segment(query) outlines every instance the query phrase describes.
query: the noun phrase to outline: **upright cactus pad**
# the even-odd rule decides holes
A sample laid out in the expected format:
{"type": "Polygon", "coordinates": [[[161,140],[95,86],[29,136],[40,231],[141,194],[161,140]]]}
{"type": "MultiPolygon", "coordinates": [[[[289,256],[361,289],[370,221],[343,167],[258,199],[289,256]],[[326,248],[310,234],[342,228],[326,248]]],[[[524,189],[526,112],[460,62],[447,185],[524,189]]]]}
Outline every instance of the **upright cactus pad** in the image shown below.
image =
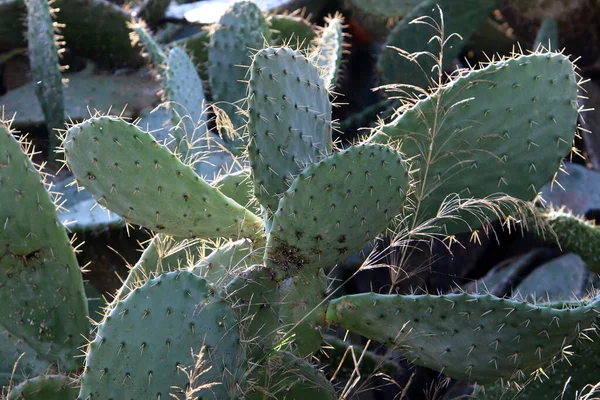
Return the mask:
{"type": "Polygon", "coordinates": [[[56,37],[54,23],[49,5],[47,0],[27,0],[28,14],[27,22],[28,28],[28,36],[29,56],[31,71],[37,97],[41,105],[46,121],[50,136],[51,154],[58,143],[54,129],[63,127],[65,118],[64,105],[64,97],[56,37]]]}
{"type": "Polygon", "coordinates": [[[181,47],[176,47],[170,50],[166,64],[166,78],[164,82],[166,97],[171,114],[171,122],[174,128],[175,148],[182,153],[182,158],[187,162],[194,162],[194,155],[198,152],[199,142],[207,132],[207,115],[204,111],[205,103],[204,89],[195,67],[186,52],[181,47]]]}
{"type": "Polygon", "coordinates": [[[249,388],[246,399],[251,400],[269,400],[273,399],[280,400],[333,400],[337,398],[333,387],[324,375],[314,366],[288,352],[276,352],[260,367],[256,374],[258,378],[256,383],[249,388]]]}
{"type": "Polygon", "coordinates": [[[149,59],[154,66],[159,66],[166,62],[167,57],[161,46],[156,41],[147,27],[143,22],[130,25],[132,31],[130,35],[132,39],[132,45],[134,46],[138,44],[138,43],[142,45],[144,49],[144,56],[149,59]]]}
{"type": "Polygon", "coordinates": [[[303,356],[309,356],[313,354],[320,348],[322,341],[322,331],[326,327],[325,317],[328,280],[322,268],[315,271],[305,271],[297,274],[280,282],[279,286],[280,296],[280,314],[281,330],[284,334],[284,341],[293,337],[293,347],[294,353],[303,356]]]}
{"type": "Polygon", "coordinates": [[[189,272],[177,271],[164,274],[137,289],[115,307],[99,326],[96,338],[91,342],[87,351],[86,367],[81,380],[80,399],[98,400],[119,399],[146,399],[169,398],[170,393],[181,394],[180,388],[199,388],[205,384],[212,384],[194,394],[203,398],[214,399],[236,398],[239,383],[238,364],[243,358],[236,321],[227,303],[214,294],[214,290],[202,279],[189,272]],[[197,379],[192,380],[184,373],[183,369],[197,379]],[[202,357],[203,364],[198,361],[197,356],[202,357]]]}
{"type": "Polygon", "coordinates": [[[367,293],[342,297],[332,301],[327,311],[328,322],[338,324],[347,329],[390,346],[400,346],[411,362],[442,372],[451,378],[487,383],[501,378],[508,379],[522,378],[539,368],[547,367],[555,357],[582,332],[590,327],[596,318],[600,309],[599,299],[577,306],[565,303],[534,305],[486,295],[455,294],[440,296],[384,295],[367,293]]]}
{"type": "Polygon", "coordinates": [[[226,174],[211,182],[211,185],[217,188],[225,195],[240,204],[247,207],[251,203],[253,188],[249,169],[245,169],[237,172],[226,174]]]}
{"type": "Polygon", "coordinates": [[[340,14],[327,19],[327,25],[321,31],[319,36],[315,41],[314,48],[310,54],[309,59],[318,66],[320,70],[326,85],[335,85],[342,59],[344,42],[343,23],[343,19],[340,14]]]}
{"type": "MultiPolygon", "coordinates": [[[[578,84],[573,65],[565,55],[552,53],[544,53],[523,56],[490,64],[485,68],[471,72],[442,87],[430,97],[420,101],[391,123],[382,127],[370,138],[369,142],[390,142],[399,144],[402,152],[411,162],[416,184],[412,202],[419,205],[416,223],[438,216],[438,211],[448,195],[456,193],[462,197],[484,198],[497,193],[503,193],[525,200],[533,199],[547,182],[552,180],[563,158],[570,150],[577,126],[577,100],[578,84]]],[[[464,223],[445,221],[448,234],[478,228],[480,221],[476,216],[463,214],[464,223]]]]}
{"type": "Polygon", "coordinates": [[[258,52],[254,57],[250,72],[248,106],[249,104],[249,126],[250,139],[248,151],[252,167],[255,195],[263,206],[273,211],[277,210],[278,196],[287,190],[292,180],[307,164],[314,163],[331,153],[332,145],[332,131],[331,108],[326,85],[317,68],[299,52],[286,48],[268,48],[258,52]]]}
{"type": "MultiPolygon", "coordinates": [[[[46,190],[42,177],[23,150],[28,144],[16,140],[6,125],[0,121],[0,219],[2,223],[0,231],[0,271],[2,284],[0,284],[0,323],[16,343],[21,340],[36,351],[42,358],[58,365],[63,371],[76,369],[80,366],[79,347],[84,344],[89,328],[87,303],[80,270],[68,237],[64,228],[59,222],[53,202],[46,190]]],[[[33,355],[28,353],[26,360],[33,355]]]]}
{"type": "Polygon", "coordinates": [[[120,119],[112,117],[96,117],[71,127],[67,132],[64,147],[67,164],[82,185],[95,196],[99,203],[132,222],[148,227],[158,232],[185,237],[227,237],[236,238],[240,236],[252,237],[262,230],[263,221],[202,180],[190,167],[183,164],[165,147],[158,144],[151,135],[120,119]]]}
{"type": "Polygon", "coordinates": [[[263,266],[255,265],[233,279],[224,289],[224,293],[238,319],[241,338],[246,347],[248,359],[255,362],[261,361],[265,354],[272,349],[280,326],[279,319],[280,302],[277,282],[273,278],[274,274],[272,270],[263,266]]]}
{"type": "Polygon", "coordinates": [[[431,38],[437,36],[441,39],[446,40],[453,34],[461,35],[452,37],[444,45],[442,65],[446,69],[460,53],[466,40],[476,31],[478,27],[494,10],[498,6],[499,0],[465,0],[458,2],[451,0],[427,0],[421,2],[393,28],[384,44],[377,63],[380,85],[399,84],[413,85],[426,89],[437,84],[438,68],[433,68],[437,61],[424,54],[414,60],[401,56],[396,49],[400,49],[408,53],[429,52],[437,57],[440,52],[440,41],[431,38]],[[441,27],[440,15],[439,6],[443,13],[443,33],[438,32],[429,25],[434,24],[441,27]],[[424,23],[412,22],[418,18],[424,23]]]}
{"type": "Polygon", "coordinates": [[[267,23],[269,24],[274,45],[281,46],[286,45],[294,49],[299,50],[308,47],[315,38],[316,35],[311,24],[302,17],[294,15],[279,15],[276,14],[268,16],[267,23]]]}
{"type": "MultiPolygon", "coordinates": [[[[220,19],[215,32],[211,35],[208,53],[208,70],[213,99],[219,107],[226,111],[232,122],[234,128],[238,129],[244,125],[244,121],[239,111],[240,103],[246,96],[247,65],[250,66],[252,52],[263,48],[264,44],[269,42],[270,35],[267,23],[261,11],[255,3],[247,1],[242,1],[234,4],[220,19]]],[[[232,145],[239,146],[243,144],[242,140],[233,141],[232,145]]]]}
{"type": "Polygon", "coordinates": [[[359,145],[330,156],[304,170],[294,181],[279,203],[267,240],[266,265],[285,273],[301,269],[314,270],[340,262],[361,248],[383,231],[403,207],[409,184],[408,172],[400,155],[389,146],[379,145],[359,145]]]}
{"type": "Polygon", "coordinates": [[[76,380],[70,377],[61,375],[41,375],[23,382],[9,392],[7,400],[76,400],[79,392],[76,380]]]}

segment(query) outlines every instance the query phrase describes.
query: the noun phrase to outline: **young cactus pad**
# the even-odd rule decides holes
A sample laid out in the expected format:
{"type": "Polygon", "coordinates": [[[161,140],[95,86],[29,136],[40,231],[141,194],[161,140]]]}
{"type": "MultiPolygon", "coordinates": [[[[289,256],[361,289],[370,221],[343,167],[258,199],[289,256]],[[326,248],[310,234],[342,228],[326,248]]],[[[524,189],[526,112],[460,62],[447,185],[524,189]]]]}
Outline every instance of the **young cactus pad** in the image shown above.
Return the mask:
{"type": "Polygon", "coordinates": [[[400,214],[409,185],[409,178],[405,163],[398,152],[386,145],[360,145],[350,147],[306,168],[294,181],[279,203],[267,240],[265,264],[280,272],[301,269],[314,270],[340,262],[361,248],[384,230],[396,215],[400,214]]]}
{"type": "MultiPolygon", "coordinates": [[[[573,65],[565,55],[554,53],[543,53],[517,57],[491,64],[485,68],[470,72],[442,87],[431,96],[418,102],[394,121],[382,127],[368,141],[400,143],[402,153],[410,160],[416,186],[411,198],[414,203],[419,205],[415,217],[416,224],[435,217],[449,194],[456,193],[462,197],[484,198],[501,192],[525,200],[533,199],[546,183],[553,179],[563,158],[570,150],[577,127],[577,100],[578,84],[573,65]]],[[[477,228],[480,224],[479,216],[464,214],[464,223],[454,222],[445,224],[449,234],[477,228]]]]}
{"type": "Polygon", "coordinates": [[[299,52],[286,48],[268,48],[258,52],[254,57],[251,68],[248,88],[249,120],[248,126],[250,137],[248,150],[252,168],[255,195],[263,206],[273,211],[277,209],[278,196],[288,189],[291,179],[300,173],[306,165],[317,162],[332,151],[332,125],[331,116],[332,108],[328,95],[327,86],[320,75],[318,68],[299,52]]]}
{"type": "Polygon", "coordinates": [[[203,398],[214,400],[235,398],[236,387],[239,383],[237,374],[238,362],[244,357],[239,345],[239,335],[235,318],[227,303],[218,297],[204,279],[185,271],[176,271],[163,274],[135,290],[115,307],[99,326],[96,338],[87,349],[86,368],[82,376],[80,398],[92,400],[125,399],[169,399],[169,393],[178,393],[177,388],[185,388],[189,381],[181,367],[198,378],[191,383],[192,388],[206,384],[215,383],[195,393],[203,398]],[[195,370],[197,356],[201,356],[206,363],[201,369],[195,370]]]}
{"type": "MultiPolygon", "coordinates": [[[[217,105],[228,113],[234,128],[238,129],[245,123],[237,109],[242,105],[238,102],[246,97],[247,66],[250,64],[252,52],[264,47],[265,42],[268,42],[270,37],[268,25],[261,11],[255,3],[247,1],[242,1],[234,4],[220,19],[215,31],[211,36],[208,51],[208,70],[213,98],[217,105]]],[[[234,145],[240,145],[242,141],[236,141],[234,145]]]]}
{"type": "Polygon", "coordinates": [[[409,361],[442,372],[452,378],[487,383],[501,378],[508,379],[521,378],[541,367],[545,367],[570,343],[583,331],[589,328],[597,317],[600,306],[598,298],[589,303],[573,307],[560,303],[544,305],[534,305],[485,295],[454,294],[441,296],[387,295],[367,293],[340,297],[332,301],[327,311],[328,322],[337,324],[351,331],[390,346],[400,346],[409,361]]]}
{"type": "Polygon", "coordinates": [[[264,228],[262,220],[202,180],[189,166],[185,165],[165,147],[157,143],[150,134],[118,118],[105,116],[92,118],[68,129],[63,146],[67,164],[73,172],[79,183],[92,193],[99,203],[132,222],[145,226],[159,232],[184,237],[223,237],[236,238],[240,236],[253,237],[264,228]]]}
{"type": "Polygon", "coordinates": [[[78,264],[65,229],[58,219],[54,204],[46,190],[40,174],[21,147],[28,144],[16,140],[7,126],[0,121],[0,205],[0,246],[3,250],[0,256],[0,272],[2,279],[0,286],[0,322],[14,341],[22,340],[44,359],[57,364],[61,370],[72,370],[80,367],[81,359],[76,357],[89,331],[87,301],[78,264]]]}
{"type": "Polygon", "coordinates": [[[77,381],[70,377],[61,375],[41,375],[23,382],[11,390],[6,400],[76,400],[79,392],[77,386],[77,381]]]}
{"type": "Polygon", "coordinates": [[[335,85],[338,75],[338,71],[341,65],[343,52],[344,39],[343,26],[343,19],[340,14],[327,19],[327,25],[321,30],[320,35],[315,41],[314,48],[308,57],[310,61],[317,65],[320,70],[326,85],[335,85]]]}

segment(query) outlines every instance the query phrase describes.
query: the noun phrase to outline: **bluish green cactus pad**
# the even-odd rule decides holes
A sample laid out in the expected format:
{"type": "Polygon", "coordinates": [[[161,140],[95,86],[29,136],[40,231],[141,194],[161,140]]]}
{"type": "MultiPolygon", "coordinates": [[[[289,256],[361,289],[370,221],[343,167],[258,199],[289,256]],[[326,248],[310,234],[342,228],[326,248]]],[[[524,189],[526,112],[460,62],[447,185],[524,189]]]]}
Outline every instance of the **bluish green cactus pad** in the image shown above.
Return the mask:
{"type": "Polygon", "coordinates": [[[50,363],[38,355],[36,351],[32,348],[21,338],[17,337],[9,332],[5,327],[0,324],[0,388],[8,386],[12,382],[20,382],[29,377],[48,371],[50,367],[50,363]]]}
{"type": "Polygon", "coordinates": [[[315,38],[316,34],[311,24],[302,17],[293,15],[279,15],[275,14],[268,16],[267,21],[271,30],[271,35],[274,45],[281,46],[286,45],[296,50],[304,49],[309,47],[311,43],[315,38]]]}
{"type": "Polygon", "coordinates": [[[211,182],[211,185],[217,188],[225,195],[243,206],[247,206],[251,203],[253,188],[249,168],[232,173],[226,174],[211,182]]]}
{"type": "Polygon", "coordinates": [[[338,72],[341,65],[344,41],[343,26],[343,19],[338,15],[327,19],[327,25],[321,31],[319,36],[315,41],[314,48],[309,56],[310,61],[317,65],[320,70],[326,85],[335,85],[338,76],[338,72]]]}
{"type": "Polygon", "coordinates": [[[198,151],[198,142],[207,132],[207,115],[204,111],[205,103],[204,89],[195,67],[186,52],[181,47],[176,47],[170,50],[166,64],[166,78],[164,82],[167,103],[171,113],[171,123],[174,128],[173,134],[176,142],[175,146],[182,155],[183,159],[187,161],[193,160],[195,155],[198,151]]]}
{"type": "Polygon", "coordinates": [[[207,256],[203,258],[191,267],[191,271],[197,275],[202,277],[212,284],[219,287],[226,285],[233,278],[253,265],[261,262],[263,258],[264,254],[263,250],[254,248],[252,241],[245,239],[236,240],[222,245],[207,256]]]}
{"type": "Polygon", "coordinates": [[[224,289],[224,293],[238,319],[241,338],[246,347],[248,359],[258,362],[273,348],[274,341],[280,327],[279,314],[280,309],[278,284],[274,278],[274,272],[270,269],[260,265],[254,265],[233,279],[224,289]]]}
{"type": "Polygon", "coordinates": [[[322,341],[322,332],[326,326],[325,315],[327,304],[325,300],[327,294],[328,280],[322,268],[315,271],[304,271],[284,280],[279,284],[280,298],[280,312],[281,330],[284,334],[283,340],[293,338],[293,352],[303,357],[312,355],[320,348],[322,341]]]}
{"type": "Polygon", "coordinates": [[[478,27],[494,10],[498,6],[499,0],[465,0],[458,2],[451,0],[429,0],[420,2],[406,17],[396,24],[385,42],[377,63],[380,85],[404,84],[417,86],[426,89],[437,84],[438,69],[433,66],[437,63],[427,55],[421,55],[416,61],[407,59],[399,54],[397,48],[410,53],[429,52],[437,57],[440,52],[440,44],[438,40],[430,40],[435,36],[441,37],[441,33],[432,28],[430,24],[441,25],[439,7],[443,13],[444,40],[453,34],[459,34],[449,40],[444,47],[442,64],[443,68],[448,68],[453,60],[459,55],[465,43],[478,27]],[[423,23],[412,23],[416,18],[423,18],[423,23]]]}
{"type": "Polygon", "coordinates": [[[41,375],[34,378],[26,380],[11,390],[6,400],[76,400],[79,392],[76,380],[70,377],[61,375],[41,375]]]}
{"type": "Polygon", "coordinates": [[[367,293],[345,296],[331,301],[327,311],[327,322],[338,324],[344,328],[390,346],[400,346],[409,361],[442,372],[452,378],[473,381],[484,384],[501,378],[506,379],[522,378],[539,368],[547,367],[553,359],[583,331],[589,328],[597,317],[600,308],[598,299],[578,306],[561,303],[534,305],[486,295],[452,294],[443,296],[385,295],[367,293]]]}
{"type": "MultiPolygon", "coordinates": [[[[401,151],[411,163],[416,185],[411,201],[419,206],[416,222],[423,222],[438,215],[438,211],[448,195],[456,193],[462,197],[484,198],[501,192],[525,200],[533,199],[547,182],[552,180],[564,156],[569,153],[575,134],[578,114],[577,107],[578,84],[573,65],[565,55],[552,53],[542,53],[529,55],[494,63],[482,69],[474,71],[441,88],[432,96],[420,101],[391,123],[382,127],[371,137],[370,142],[392,142],[400,145],[401,151]]],[[[449,234],[477,228],[481,223],[478,217],[464,213],[464,223],[444,221],[449,234]]]]}
{"type": "Polygon", "coordinates": [[[317,269],[335,264],[357,251],[383,231],[396,215],[400,214],[408,189],[409,179],[405,164],[399,153],[384,145],[359,145],[330,156],[304,170],[294,181],[279,203],[267,240],[266,264],[277,270],[317,269]]]}
{"type": "Polygon", "coordinates": [[[222,237],[255,236],[262,228],[262,220],[202,180],[190,167],[183,164],[165,147],[157,143],[150,134],[141,130],[136,126],[114,117],[97,117],[73,126],[68,130],[64,144],[67,163],[80,184],[93,194],[99,203],[130,221],[150,228],[158,232],[185,237],[222,237]]]}
{"type": "Polygon", "coordinates": [[[64,226],[59,222],[53,202],[46,190],[39,173],[21,147],[26,145],[16,140],[4,123],[0,122],[0,221],[0,246],[3,250],[0,256],[0,274],[2,283],[0,287],[0,320],[3,328],[12,336],[14,341],[22,340],[46,360],[58,364],[62,371],[77,369],[81,364],[81,358],[73,358],[79,354],[79,347],[84,344],[89,328],[87,303],[80,270],[64,226]]]}
{"type": "MultiPolygon", "coordinates": [[[[220,19],[215,32],[211,35],[208,53],[208,70],[213,99],[219,107],[226,111],[235,129],[242,127],[245,123],[239,111],[240,103],[246,96],[247,86],[246,81],[252,53],[262,48],[270,39],[269,29],[263,14],[256,4],[248,1],[241,1],[234,4],[220,19]]],[[[234,140],[233,145],[238,146],[242,144],[242,140],[234,140]]]]}
{"type": "Polygon", "coordinates": [[[316,162],[331,153],[332,139],[331,103],[328,96],[327,87],[315,66],[299,52],[286,48],[268,48],[258,52],[254,57],[251,67],[249,85],[249,126],[250,139],[248,151],[252,167],[255,195],[261,204],[274,212],[277,208],[279,195],[287,190],[292,180],[308,164],[316,162]]]}
{"type": "Polygon", "coordinates": [[[147,399],[168,398],[170,393],[181,394],[176,388],[185,388],[190,380],[179,368],[192,372],[196,361],[192,354],[198,355],[204,349],[203,359],[207,363],[196,371],[197,380],[191,384],[193,388],[209,383],[217,384],[199,391],[195,395],[214,400],[236,398],[236,385],[240,384],[238,373],[239,363],[244,357],[239,345],[239,335],[235,318],[227,303],[214,294],[212,289],[205,280],[189,272],[178,271],[163,274],[137,289],[115,307],[99,326],[97,336],[89,345],[86,360],[86,368],[82,376],[80,398],[92,400],[125,399],[147,399]],[[212,369],[198,373],[207,368],[212,369]]]}
{"type": "Polygon", "coordinates": [[[54,23],[49,5],[47,0],[27,0],[28,13],[27,17],[29,56],[32,78],[35,85],[35,91],[43,111],[50,136],[50,143],[53,149],[57,144],[56,133],[54,129],[63,128],[65,116],[64,109],[64,97],[58,52],[54,23]]]}
{"type": "Polygon", "coordinates": [[[131,25],[132,35],[132,43],[138,44],[138,43],[142,45],[144,49],[144,54],[146,58],[148,58],[155,67],[161,65],[166,62],[167,57],[161,46],[156,41],[147,27],[144,23],[137,23],[131,25]]]}
{"type": "Polygon", "coordinates": [[[287,352],[276,352],[255,372],[258,377],[257,382],[248,389],[247,400],[328,400],[333,400],[337,398],[333,387],[326,377],[314,366],[306,361],[287,352]]]}

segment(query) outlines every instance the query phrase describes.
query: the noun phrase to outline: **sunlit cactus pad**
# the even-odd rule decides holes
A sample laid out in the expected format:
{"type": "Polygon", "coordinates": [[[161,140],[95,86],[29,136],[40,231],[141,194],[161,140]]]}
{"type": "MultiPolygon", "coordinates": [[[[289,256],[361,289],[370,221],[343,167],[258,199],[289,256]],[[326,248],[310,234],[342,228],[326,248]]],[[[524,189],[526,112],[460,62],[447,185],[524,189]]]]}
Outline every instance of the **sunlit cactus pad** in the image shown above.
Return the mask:
{"type": "Polygon", "coordinates": [[[486,295],[453,294],[440,296],[388,295],[366,293],[341,297],[332,301],[327,312],[328,322],[338,324],[347,329],[390,346],[400,347],[411,362],[437,370],[453,378],[486,383],[502,378],[507,379],[522,378],[541,367],[546,367],[554,357],[560,358],[562,350],[593,324],[600,310],[599,299],[580,305],[558,303],[546,305],[534,305],[486,295]]]}

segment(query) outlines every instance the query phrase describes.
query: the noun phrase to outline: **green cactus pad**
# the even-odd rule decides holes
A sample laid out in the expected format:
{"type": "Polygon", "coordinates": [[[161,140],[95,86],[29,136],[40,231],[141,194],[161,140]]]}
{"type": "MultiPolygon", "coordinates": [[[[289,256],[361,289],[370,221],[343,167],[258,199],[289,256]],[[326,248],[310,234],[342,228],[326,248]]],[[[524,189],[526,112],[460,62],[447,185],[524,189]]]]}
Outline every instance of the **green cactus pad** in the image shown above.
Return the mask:
{"type": "Polygon", "coordinates": [[[358,9],[362,12],[369,15],[390,18],[404,17],[414,8],[422,2],[421,0],[406,0],[402,1],[392,0],[350,0],[350,5],[358,9]]]}
{"type": "Polygon", "coordinates": [[[274,45],[281,46],[286,45],[293,49],[298,50],[308,48],[317,35],[308,21],[301,17],[293,15],[269,15],[266,22],[269,24],[274,45]]]}
{"type": "MultiPolygon", "coordinates": [[[[564,156],[569,153],[575,134],[578,114],[577,107],[577,79],[571,62],[562,54],[545,53],[523,56],[495,63],[457,79],[428,98],[418,102],[394,121],[382,127],[370,138],[369,142],[388,142],[399,143],[403,154],[410,160],[416,187],[410,201],[419,205],[418,214],[414,216],[415,223],[419,223],[437,216],[440,206],[445,203],[446,196],[456,193],[462,197],[484,198],[501,192],[525,200],[533,199],[547,182],[552,180],[564,156]]],[[[463,213],[464,222],[436,221],[440,226],[445,224],[448,234],[474,229],[480,226],[480,216],[463,213]]]]}
{"type": "Polygon", "coordinates": [[[76,380],[70,377],[61,375],[41,375],[23,382],[11,390],[8,396],[7,400],[73,400],[77,399],[79,391],[76,380]]]}
{"type": "Polygon", "coordinates": [[[332,131],[331,108],[326,85],[317,68],[300,53],[288,48],[268,48],[258,52],[254,57],[250,73],[249,92],[249,126],[250,139],[248,151],[252,167],[255,195],[261,204],[272,211],[276,210],[280,194],[287,190],[292,180],[308,164],[316,162],[331,153],[332,145],[332,131]]]}
{"type": "Polygon", "coordinates": [[[315,271],[304,271],[297,274],[280,282],[279,286],[280,296],[280,314],[281,330],[284,334],[283,341],[293,337],[293,352],[303,357],[312,355],[320,348],[322,341],[322,332],[326,326],[325,315],[327,304],[325,300],[328,288],[328,280],[322,268],[315,271]]]}
{"type": "Polygon", "coordinates": [[[205,257],[191,267],[191,271],[197,275],[202,277],[212,284],[216,287],[221,287],[229,283],[232,278],[238,275],[249,267],[262,261],[264,254],[263,249],[258,250],[254,248],[252,241],[245,239],[236,240],[222,245],[205,257]]]}
{"type": "Polygon", "coordinates": [[[192,383],[192,388],[211,383],[217,384],[199,391],[194,395],[209,399],[235,398],[239,383],[238,364],[243,358],[236,321],[227,303],[214,294],[214,290],[202,279],[189,272],[177,271],[163,274],[135,290],[115,307],[99,326],[97,337],[89,344],[86,360],[86,368],[82,376],[80,398],[93,400],[124,399],[147,399],[168,398],[170,393],[181,394],[177,388],[185,388],[189,382],[188,378],[179,368],[184,368],[198,378],[192,383]],[[195,358],[201,351],[205,364],[198,368],[194,368],[195,358]]]}
{"type": "Polygon", "coordinates": [[[144,56],[149,59],[152,64],[156,67],[165,63],[167,58],[161,46],[158,44],[145,24],[140,22],[141,23],[131,24],[132,35],[132,43],[136,44],[140,43],[144,49],[144,56]]]}
{"type": "Polygon", "coordinates": [[[67,163],[80,184],[93,194],[100,204],[134,223],[140,224],[159,232],[185,237],[228,237],[235,238],[239,236],[254,237],[263,229],[263,221],[205,182],[189,167],[183,164],[165,147],[158,144],[151,135],[120,119],[112,117],[96,117],[68,129],[64,145],[67,163]]]}
{"type": "MultiPolygon", "coordinates": [[[[246,83],[248,70],[253,52],[263,48],[264,44],[270,41],[269,28],[261,11],[256,4],[246,1],[241,1],[234,4],[220,19],[215,32],[211,35],[208,53],[208,70],[213,101],[217,102],[217,106],[226,111],[235,129],[242,127],[245,123],[239,112],[240,101],[246,97],[247,87],[246,83]]],[[[231,145],[236,147],[244,144],[241,140],[234,140],[231,145]]]]}
{"type": "Polygon", "coordinates": [[[258,376],[257,382],[248,388],[247,400],[265,400],[269,399],[286,400],[332,400],[337,399],[334,388],[328,380],[317,368],[306,361],[287,352],[277,352],[270,357],[262,367],[254,374],[258,376]]]}
{"type": "Polygon", "coordinates": [[[330,156],[304,170],[294,181],[279,203],[279,207],[274,215],[272,225],[267,238],[266,265],[289,274],[298,269],[310,269],[314,270],[340,262],[361,248],[384,230],[396,215],[400,214],[409,185],[408,173],[400,154],[387,145],[359,145],[330,156]]]}
{"type": "Polygon", "coordinates": [[[457,3],[455,0],[429,0],[421,2],[393,28],[384,44],[377,63],[380,85],[395,84],[410,84],[426,89],[437,83],[438,69],[434,68],[435,62],[427,55],[420,56],[416,62],[401,56],[393,46],[409,53],[424,52],[430,52],[437,57],[440,51],[439,41],[430,39],[439,33],[427,24],[432,24],[432,19],[440,25],[440,15],[438,5],[443,12],[444,30],[444,40],[452,34],[457,34],[461,37],[455,36],[448,41],[444,47],[443,56],[443,68],[447,68],[460,53],[465,43],[478,27],[494,10],[498,6],[499,0],[464,0],[457,3]],[[424,19],[424,23],[411,23],[415,18],[430,17],[424,19]]]}
{"type": "Polygon", "coordinates": [[[231,305],[238,320],[241,338],[246,347],[247,359],[259,362],[267,352],[271,350],[280,325],[279,320],[279,289],[272,270],[261,265],[255,265],[233,279],[224,289],[224,296],[231,305]]]}
{"type": "Polygon", "coordinates": [[[558,26],[557,21],[551,18],[547,18],[543,20],[543,21],[539,29],[534,42],[533,49],[536,50],[541,46],[543,48],[549,51],[554,51],[559,48],[559,37],[558,26]]]}
{"type": "Polygon", "coordinates": [[[337,16],[326,19],[327,25],[321,31],[319,36],[315,41],[314,48],[309,56],[309,60],[315,64],[321,71],[325,84],[330,85],[335,85],[338,77],[338,72],[341,65],[343,45],[344,45],[343,20],[341,16],[337,16]]]}
{"type": "Polygon", "coordinates": [[[142,286],[148,281],[157,277],[166,272],[170,272],[188,268],[192,266],[195,259],[201,258],[205,255],[201,247],[194,242],[192,243],[158,233],[150,242],[142,254],[140,258],[130,271],[125,281],[119,290],[111,304],[111,309],[135,289],[142,286]]]}
{"type": "Polygon", "coordinates": [[[141,19],[149,23],[154,25],[159,23],[165,18],[165,14],[171,2],[170,0],[143,0],[142,3],[137,11],[137,15],[141,16],[141,19]]]}
{"type": "Polygon", "coordinates": [[[247,207],[252,202],[252,194],[253,188],[249,168],[232,173],[226,174],[210,183],[211,185],[219,189],[223,194],[237,202],[237,203],[247,207]]]}
{"type": "Polygon", "coordinates": [[[36,94],[43,111],[50,136],[51,155],[58,144],[55,129],[63,128],[65,119],[64,100],[61,71],[54,25],[48,0],[27,0],[28,14],[27,22],[28,30],[29,61],[36,94]]]}
{"type": "Polygon", "coordinates": [[[595,334],[589,335],[593,341],[583,340],[577,343],[570,349],[574,354],[566,360],[559,362],[544,370],[545,377],[541,373],[537,379],[530,379],[526,382],[518,382],[522,390],[517,390],[514,386],[508,387],[501,382],[485,386],[485,391],[480,387],[475,389],[473,400],[496,400],[500,399],[539,400],[574,399],[585,399],[584,393],[590,393],[590,386],[586,390],[586,385],[596,385],[598,381],[598,372],[600,368],[600,337],[595,334]]]}
{"type": "Polygon", "coordinates": [[[169,47],[179,46],[185,48],[195,63],[197,63],[197,69],[200,76],[203,81],[208,81],[209,79],[207,68],[208,68],[208,56],[210,40],[210,32],[205,30],[184,38],[169,43],[169,47]]]}
{"type": "Polygon", "coordinates": [[[87,303],[81,275],[77,261],[65,230],[58,220],[53,202],[46,190],[39,172],[22,149],[23,144],[15,139],[6,125],[0,122],[0,205],[0,218],[2,225],[0,232],[0,247],[4,250],[0,256],[0,271],[2,278],[0,289],[0,320],[4,328],[16,338],[21,339],[45,359],[59,365],[62,370],[72,370],[80,367],[80,359],[72,357],[79,355],[79,346],[83,345],[89,329],[87,303]]]}
{"type": "Polygon", "coordinates": [[[207,122],[206,113],[204,113],[205,101],[204,91],[202,83],[194,65],[185,51],[179,47],[174,47],[169,53],[166,65],[166,79],[164,83],[167,103],[171,113],[171,122],[175,129],[173,133],[175,137],[177,150],[181,153],[186,162],[193,160],[197,150],[197,143],[207,132],[207,122]]]}
{"type": "Polygon", "coordinates": [[[553,241],[556,237],[558,244],[564,252],[571,252],[579,255],[586,264],[590,270],[596,273],[600,273],[600,255],[597,250],[600,249],[600,232],[597,226],[592,225],[591,221],[587,221],[567,212],[557,211],[552,211],[542,214],[556,236],[554,237],[547,233],[546,238],[553,241]]]}
{"type": "Polygon", "coordinates": [[[486,295],[455,294],[442,296],[384,295],[366,293],[341,297],[332,301],[327,309],[327,321],[387,345],[400,346],[409,361],[442,372],[451,378],[487,383],[501,378],[510,379],[520,378],[540,368],[546,367],[569,344],[584,330],[589,328],[596,318],[600,300],[596,299],[590,303],[570,306],[564,302],[547,305],[534,305],[486,295]]]}
{"type": "Polygon", "coordinates": [[[28,377],[35,376],[38,374],[48,371],[50,367],[50,363],[38,355],[35,350],[28,345],[24,340],[13,335],[6,328],[0,324],[0,388],[9,386],[11,382],[20,382],[28,377]]]}

